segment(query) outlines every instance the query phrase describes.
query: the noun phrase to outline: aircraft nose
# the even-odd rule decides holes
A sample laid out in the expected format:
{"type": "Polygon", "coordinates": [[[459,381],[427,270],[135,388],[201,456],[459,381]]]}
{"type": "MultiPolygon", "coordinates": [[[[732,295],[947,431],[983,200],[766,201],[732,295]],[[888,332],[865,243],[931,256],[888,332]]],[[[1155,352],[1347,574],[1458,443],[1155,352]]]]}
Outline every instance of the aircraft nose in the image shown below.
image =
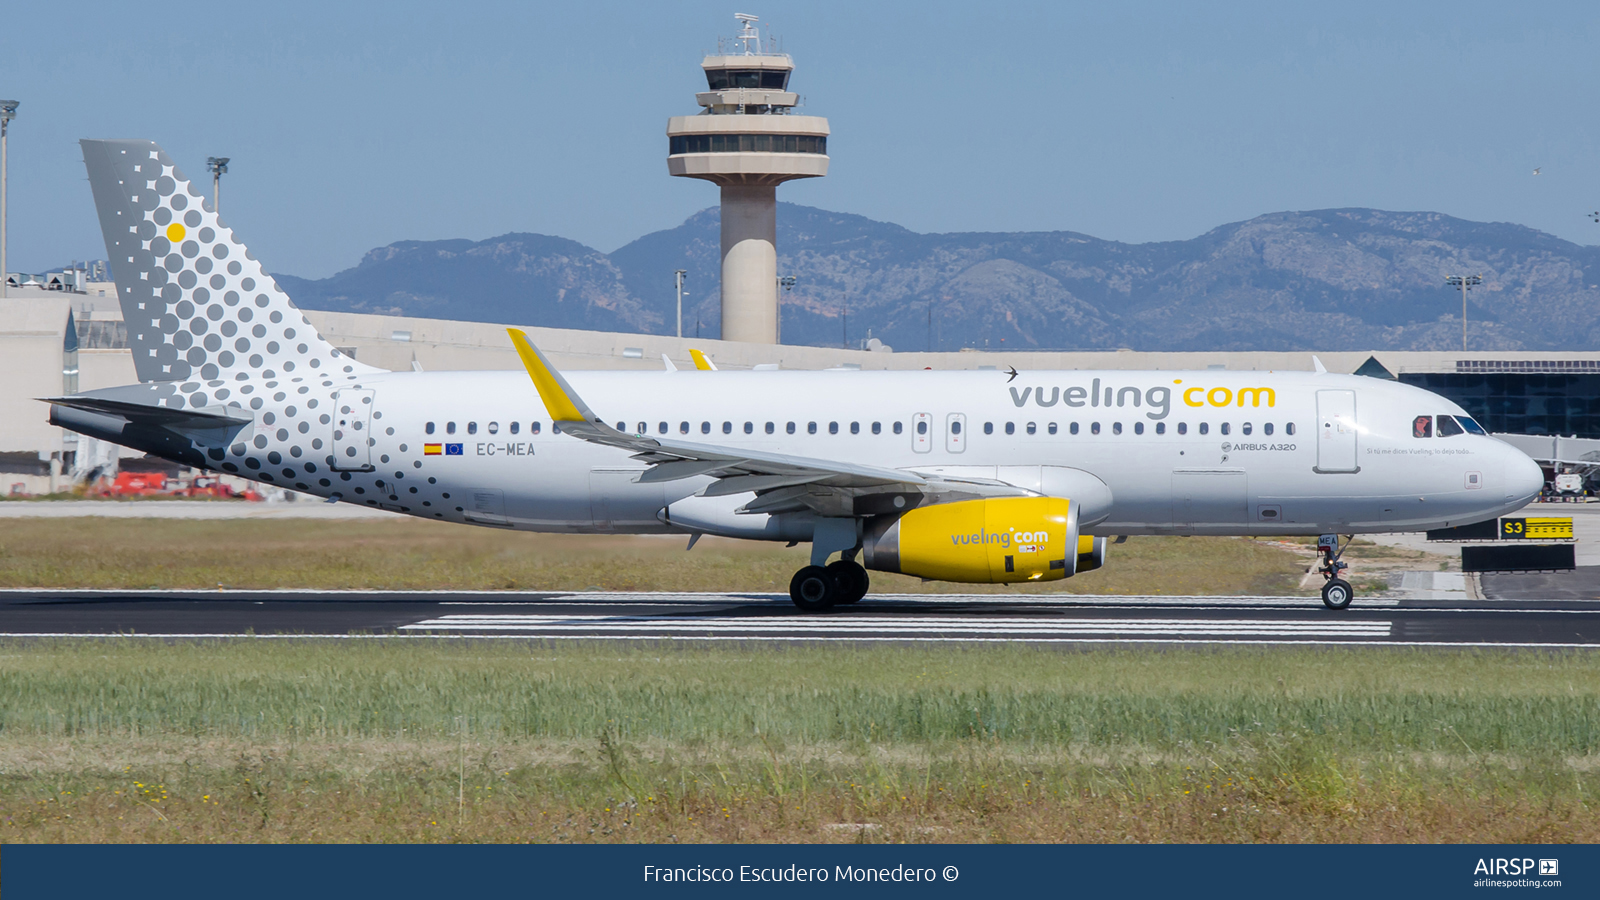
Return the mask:
{"type": "Polygon", "coordinates": [[[1537,463],[1520,451],[1513,448],[1506,455],[1504,463],[1504,481],[1507,501],[1531,502],[1543,488],[1545,484],[1543,472],[1537,463]]]}

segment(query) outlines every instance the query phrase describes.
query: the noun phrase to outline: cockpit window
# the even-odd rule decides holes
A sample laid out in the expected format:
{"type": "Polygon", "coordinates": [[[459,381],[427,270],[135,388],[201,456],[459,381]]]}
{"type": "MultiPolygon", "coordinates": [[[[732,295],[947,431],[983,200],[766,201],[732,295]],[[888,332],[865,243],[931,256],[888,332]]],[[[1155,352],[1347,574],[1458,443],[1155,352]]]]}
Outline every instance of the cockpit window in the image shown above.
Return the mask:
{"type": "Polygon", "coordinates": [[[1455,416],[1455,418],[1467,433],[1477,435],[1486,435],[1486,430],[1470,416],[1455,416]]]}
{"type": "Polygon", "coordinates": [[[1440,415],[1437,417],[1438,435],[1440,438],[1458,435],[1464,433],[1465,429],[1457,423],[1456,419],[1449,415],[1440,415]]]}
{"type": "Polygon", "coordinates": [[[1432,437],[1432,430],[1433,420],[1432,416],[1417,416],[1413,422],[1413,438],[1427,438],[1432,437]]]}

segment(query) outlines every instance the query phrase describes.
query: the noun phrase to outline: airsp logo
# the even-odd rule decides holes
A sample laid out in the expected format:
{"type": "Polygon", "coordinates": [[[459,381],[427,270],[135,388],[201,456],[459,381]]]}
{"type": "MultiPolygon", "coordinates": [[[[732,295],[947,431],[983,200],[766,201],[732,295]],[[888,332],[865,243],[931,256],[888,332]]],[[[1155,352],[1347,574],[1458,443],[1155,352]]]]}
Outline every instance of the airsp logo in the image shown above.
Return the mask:
{"type": "MultiPolygon", "coordinates": [[[[1506,875],[1519,876],[1533,872],[1535,860],[1530,858],[1480,858],[1474,870],[1475,875],[1506,875]]],[[[1539,859],[1537,863],[1540,876],[1553,876],[1559,874],[1559,865],[1557,859],[1539,859]]]]}

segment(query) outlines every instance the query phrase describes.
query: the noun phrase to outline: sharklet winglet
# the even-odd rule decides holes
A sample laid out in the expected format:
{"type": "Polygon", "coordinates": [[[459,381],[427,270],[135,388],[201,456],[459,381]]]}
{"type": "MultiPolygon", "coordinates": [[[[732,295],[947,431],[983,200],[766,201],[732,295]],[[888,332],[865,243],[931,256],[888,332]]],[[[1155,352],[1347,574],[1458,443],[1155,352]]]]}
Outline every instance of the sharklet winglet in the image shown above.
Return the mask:
{"type": "Polygon", "coordinates": [[[555,422],[595,422],[600,421],[541,352],[528,338],[525,332],[512,328],[507,331],[547,410],[555,422]]]}

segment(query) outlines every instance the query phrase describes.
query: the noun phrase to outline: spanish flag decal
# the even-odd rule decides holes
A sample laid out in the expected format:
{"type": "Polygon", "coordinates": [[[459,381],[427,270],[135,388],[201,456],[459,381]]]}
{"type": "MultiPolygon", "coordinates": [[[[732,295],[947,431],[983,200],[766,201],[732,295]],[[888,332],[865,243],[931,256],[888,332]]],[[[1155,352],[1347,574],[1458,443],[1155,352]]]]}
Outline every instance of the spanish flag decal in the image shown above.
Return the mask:
{"type": "Polygon", "coordinates": [[[442,444],[436,443],[426,443],[424,446],[424,452],[425,456],[429,456],[442,455],[443,451],[442,444]]]}

